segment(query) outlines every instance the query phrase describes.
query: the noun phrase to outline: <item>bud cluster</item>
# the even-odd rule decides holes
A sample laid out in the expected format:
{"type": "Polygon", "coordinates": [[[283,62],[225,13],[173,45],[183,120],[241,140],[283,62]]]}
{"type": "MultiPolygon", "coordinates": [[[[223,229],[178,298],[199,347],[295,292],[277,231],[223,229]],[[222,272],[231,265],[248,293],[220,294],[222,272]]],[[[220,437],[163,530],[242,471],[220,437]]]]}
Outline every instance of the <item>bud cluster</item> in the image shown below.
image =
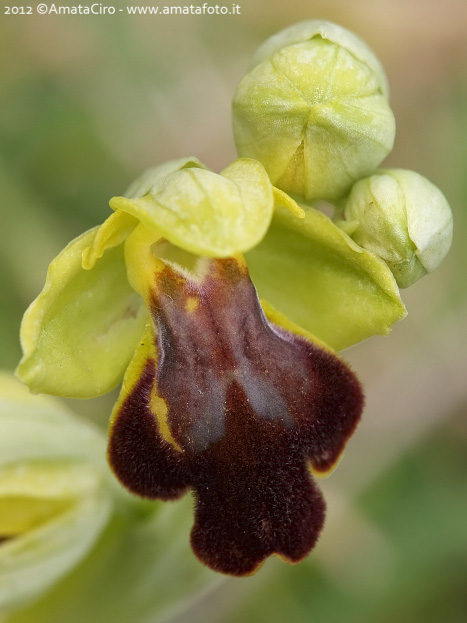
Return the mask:
{"type": "Polygon", "coordinates": [[[274,185],[308,203],[317,200],[345,203],[344,218],[353,222],[342,224],[354,241],[386,261],[400,287],[405,287],[436,268],[449,250],[452,237],[452,216],[445,198],[431,183],[415,173],[401,170],[375,173],[376,169],[392,149],[395,135],[395,120],[389,104],[387,80],[381,64],[364,42],[342,27],[325,21],[307,21],[288,28],[267,40],[256,53],[250,71],[239,84],[233,101],[233,120],[235,140],[239,154],[260,160],[274,185]]]}

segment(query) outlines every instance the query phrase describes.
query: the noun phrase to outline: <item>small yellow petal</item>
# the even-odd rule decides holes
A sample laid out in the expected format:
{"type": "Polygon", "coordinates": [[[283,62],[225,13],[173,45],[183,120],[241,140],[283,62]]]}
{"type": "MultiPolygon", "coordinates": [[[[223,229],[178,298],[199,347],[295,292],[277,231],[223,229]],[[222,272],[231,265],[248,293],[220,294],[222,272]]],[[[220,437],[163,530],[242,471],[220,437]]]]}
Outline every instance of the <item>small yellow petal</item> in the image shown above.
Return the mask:
{"type": "Polygon", "coordinates": [[[138,223],[137,219],[127,213],[120,211],[116,211],[109,216],[97,230],[91,243],[83,252],[82,257],[82,267],[86,270],[91,270],[94,266],[97,260],[102,257],[106,250],[117,246],[125,240],[138,223]]]}

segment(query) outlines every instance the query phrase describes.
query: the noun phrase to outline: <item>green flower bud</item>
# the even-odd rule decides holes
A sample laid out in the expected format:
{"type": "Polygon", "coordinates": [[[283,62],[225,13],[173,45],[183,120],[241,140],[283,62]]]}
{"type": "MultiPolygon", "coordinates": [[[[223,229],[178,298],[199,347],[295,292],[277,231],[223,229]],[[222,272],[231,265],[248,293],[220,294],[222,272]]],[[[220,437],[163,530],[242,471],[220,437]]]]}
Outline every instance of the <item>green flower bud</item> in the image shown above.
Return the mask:
{"type": "Polygon", "coordinates": [[[452,215],[449,205],[440,190],[422,176],[412,171],[395,169],[381,171],[370,177],[360,180],[353,187],[344,207],[344,215],[347,221],[353,222],[354,231],[350,235],[359,245],[379,256],[387,263],[400,287],[407,287],[429,272],[435,270],[449,251],[452,240],[452,215]]]}
{"type": "Polygon", "coordinates": [[[345,195],[356,180],[371,173],[392,149],[395,131],[394,117],[387,101],[388,88],[384,72],[378,60],[367,46],[352,33],[334,24],[322,21],[309,21],[292,26],[266,41],[255,56],[253,68],[239,84],[233,103],[234,133],[239,155],[258,159],[265,167],[273,184],[287,192],[302,196],[308,200],[319,199],[335,200],[345,195]]]}

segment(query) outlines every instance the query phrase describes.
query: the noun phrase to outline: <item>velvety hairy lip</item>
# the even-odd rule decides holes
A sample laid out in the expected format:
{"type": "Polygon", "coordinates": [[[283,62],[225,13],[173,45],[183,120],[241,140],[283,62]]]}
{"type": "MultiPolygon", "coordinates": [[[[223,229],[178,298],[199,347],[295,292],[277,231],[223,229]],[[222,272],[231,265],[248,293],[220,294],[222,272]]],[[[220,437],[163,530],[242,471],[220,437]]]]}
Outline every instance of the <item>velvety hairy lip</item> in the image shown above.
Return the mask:
{"type": "Polygon", "coordinates": [[[138,379],[121,405],[112,425],[109,444],[109,460],[120,481],[132,491],[147,498],[176,499],[191,488],[195,498],[195,521],[191,536],[192,547],[199,558],[214,570],[238,576],[252,573],[270,554],[277,554],[290,562],[298,562],[311,551],[323,525],[325,504],[308,468],[326,473],[337,460],[359,420],[363,404],[362,390],[355,376],[337,356],[310,341],[267,321],[244,263],[238,259],[209,260],[202,278],[188,278],[167,265],[154,276],[151,311],[155,327],[153,355],[145,359],[138,379]]]}

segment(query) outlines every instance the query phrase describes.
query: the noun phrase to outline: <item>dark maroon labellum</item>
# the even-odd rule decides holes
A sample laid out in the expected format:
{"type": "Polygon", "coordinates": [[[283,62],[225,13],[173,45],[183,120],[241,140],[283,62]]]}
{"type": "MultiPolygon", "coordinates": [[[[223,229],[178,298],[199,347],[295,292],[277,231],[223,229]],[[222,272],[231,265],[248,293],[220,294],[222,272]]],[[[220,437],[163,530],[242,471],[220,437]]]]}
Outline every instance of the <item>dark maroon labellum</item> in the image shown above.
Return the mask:
{"type": "Polygon", "coordinates": [[[186,278],[169,266],[155,275],[151,311],[157,336],[157,357],[147,359],[138,381],[122,404],[111,429],[108,459],[121,482],[140,496],[165,500],[178,498],[190,488],[195,495],[195,522],[190,538],[197,557],[214,570],[238,576],[250,574],[271,554],[277,554],[290,562],[298,562],[311,551],[323,525],[325,504],[310,474],[309,465],[317,472],[327,472],[335,463],[358,422],[363,405],[362,391],[356,377],[338,357],[307,339],[270,323],[264,314],[245,265],[236,259],[210,260],[203,278],[186,278]],[[153,413],[156,394],[165,413],[153,413]],[[163,430],[163,420],[169,432],[163,430]]]}

